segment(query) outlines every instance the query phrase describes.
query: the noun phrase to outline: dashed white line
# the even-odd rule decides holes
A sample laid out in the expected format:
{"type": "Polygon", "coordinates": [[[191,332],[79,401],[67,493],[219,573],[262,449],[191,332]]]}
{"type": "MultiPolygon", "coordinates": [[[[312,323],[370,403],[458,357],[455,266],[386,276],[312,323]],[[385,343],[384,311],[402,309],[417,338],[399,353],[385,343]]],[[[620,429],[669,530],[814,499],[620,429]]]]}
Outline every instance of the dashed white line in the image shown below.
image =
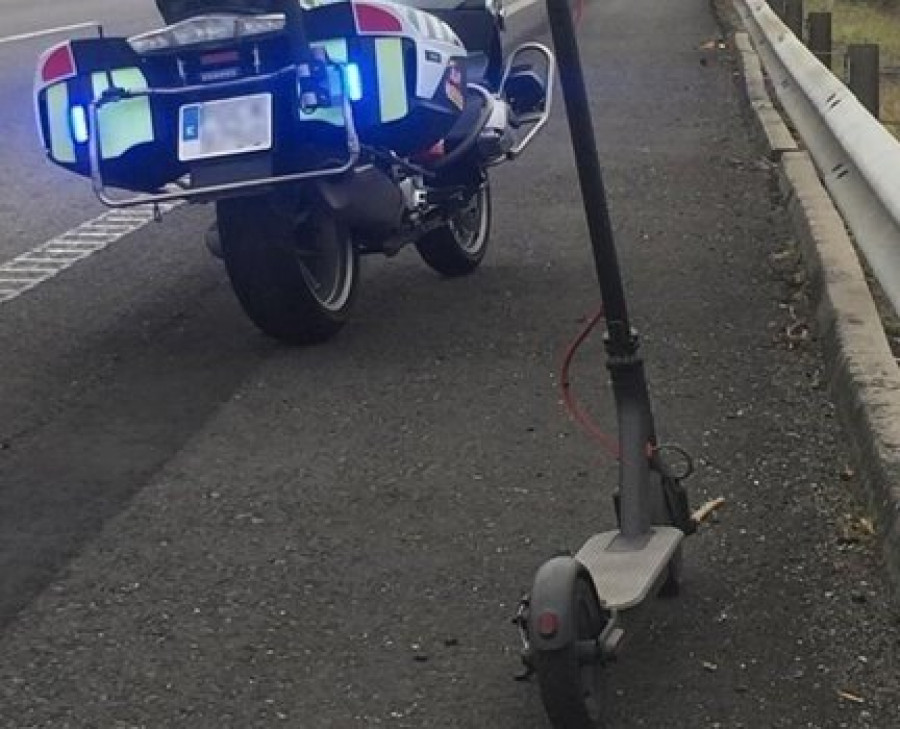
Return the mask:
{"type": "Polygon", "coordinates": [[[53,266],[57,264],[57,259],[53,258],[49,258],[33,257],[29,256],[24,259],[26,263],[31,264],[38,264],[36,265],[47,264],[53,266]]]}
{"type": "Polygon", "coordinates": [[[61,256],[81,255],[86,251],[82,248],[60,248],[53,246],[55,247],[48,247],[43,250],[44,254],[54,258],[61,256]]]}
{"type": "Polygon", "coordinates": [[[0,45],[30,40],[52,35],[62,34],[92,28],[98,28],[100,24],[94,21],[89,21],[80,23],[35,31],[10,36],[0,37],[0,45]]]}
{"type": "MultiPolygon", "coordinates": [[[[39,246],[0,265],[0,304],[10,301],[88,257],[152,222],[155,217],[153,207],[143,206],[128,213],[127,218],[118,210],[106,213],[50,240],[39,246]]],[[[168,203],[160,206],[160,211],[165,214],[181,203],[168,203]]]]}

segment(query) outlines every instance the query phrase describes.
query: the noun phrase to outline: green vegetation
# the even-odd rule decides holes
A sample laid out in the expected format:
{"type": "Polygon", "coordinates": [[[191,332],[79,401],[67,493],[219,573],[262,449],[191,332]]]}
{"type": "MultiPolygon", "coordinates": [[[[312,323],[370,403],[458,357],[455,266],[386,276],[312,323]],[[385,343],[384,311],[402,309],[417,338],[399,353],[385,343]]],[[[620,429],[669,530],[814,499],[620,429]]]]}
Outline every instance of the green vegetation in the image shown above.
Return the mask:
{"type": "MultiPolygon", "coordinates": [[[[836,53],[833,68],[839,75],[843,66],[843,52],[848,44],[865,43],[876,43],[880,45],[881,64],[884,69],[900,69],[900,0],[872,0],[868,2],[860,0],[806,0],[805,7],[806,12],[828,11],[832,13],[833,41],[836,53]]],[[[900,131],[900,75],[883,75],[881,90],[881,115],[884,122],[896,132],[900,131]]]]}

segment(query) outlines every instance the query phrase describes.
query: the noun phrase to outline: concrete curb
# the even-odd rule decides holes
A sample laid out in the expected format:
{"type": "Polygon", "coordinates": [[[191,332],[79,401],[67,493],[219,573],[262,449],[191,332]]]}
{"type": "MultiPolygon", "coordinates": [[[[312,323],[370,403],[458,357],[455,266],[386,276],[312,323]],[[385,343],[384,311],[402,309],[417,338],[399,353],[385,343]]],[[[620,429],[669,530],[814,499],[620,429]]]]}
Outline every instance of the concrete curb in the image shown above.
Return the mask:
{"type": "Polygon", "coordinates": [[[796,141],[771,100],[766,84],[759,58],[746,32],[736,32],[734,36],[734,43],[745,81],[748,100],[755,113],[754,118],[758,121],[759,128],[765,138],[771,159],[777,160],[782,153],[799,149],[796,141]]]}
{"type": "Polygon", "coordinates": [[[829,376],[830,390],[879,529],[887,573],[895,599],[900,603],[900,371],[886,340],[880,318],[853,245],[840,216],[820,180],[808,152],[801,151],[770,98],[760,63],[747,34],[739,31],[733,37],[745,81],[747,97],[772,160],[778,162],[780,187],[804,253],[817,305],[817,320],[829,376]]]}

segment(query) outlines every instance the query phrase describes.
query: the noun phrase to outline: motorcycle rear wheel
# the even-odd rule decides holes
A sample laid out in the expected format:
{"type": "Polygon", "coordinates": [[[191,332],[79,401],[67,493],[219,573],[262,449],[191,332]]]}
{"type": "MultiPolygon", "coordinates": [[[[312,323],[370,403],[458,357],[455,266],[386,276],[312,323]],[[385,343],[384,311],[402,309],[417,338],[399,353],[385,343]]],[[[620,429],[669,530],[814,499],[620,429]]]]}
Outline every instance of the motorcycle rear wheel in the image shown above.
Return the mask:
{"type": "Polygon", "coordinates": [[[223,258],[235,293],[246,314],[264,333],[287,344],[306,345],[324,342],[337,334],[347,321],[359,280],[359,259],[346,228],[322,209],[294,211],[285,203],[270,196],[261,196],[222,200],[216,205],[223,258]]]}
{"type": "Polygon", "coordinates": [[[446,224],[423,235],[416,244],[419,254],[428,265],[443,276],[458,277],[472,273],[481,263],[486,253],[490,237],[492,214],[491,197],[489,183],[486,179],[475,191],[462,208],[450,215],[446,224]]]}

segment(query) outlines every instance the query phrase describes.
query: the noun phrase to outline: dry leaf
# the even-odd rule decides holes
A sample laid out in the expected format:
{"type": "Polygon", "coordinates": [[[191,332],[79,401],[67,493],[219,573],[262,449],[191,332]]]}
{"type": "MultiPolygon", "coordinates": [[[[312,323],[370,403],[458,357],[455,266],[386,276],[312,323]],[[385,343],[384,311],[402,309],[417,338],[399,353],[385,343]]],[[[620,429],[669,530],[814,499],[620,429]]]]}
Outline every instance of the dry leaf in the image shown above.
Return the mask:
{"type": "Polygon", "coordinates": [[[845,691],[838,691],[837,693],[839,697],[845,700],[855,703],[860,704],[865,703],[865,699],[855,694],[845,691]]]}

